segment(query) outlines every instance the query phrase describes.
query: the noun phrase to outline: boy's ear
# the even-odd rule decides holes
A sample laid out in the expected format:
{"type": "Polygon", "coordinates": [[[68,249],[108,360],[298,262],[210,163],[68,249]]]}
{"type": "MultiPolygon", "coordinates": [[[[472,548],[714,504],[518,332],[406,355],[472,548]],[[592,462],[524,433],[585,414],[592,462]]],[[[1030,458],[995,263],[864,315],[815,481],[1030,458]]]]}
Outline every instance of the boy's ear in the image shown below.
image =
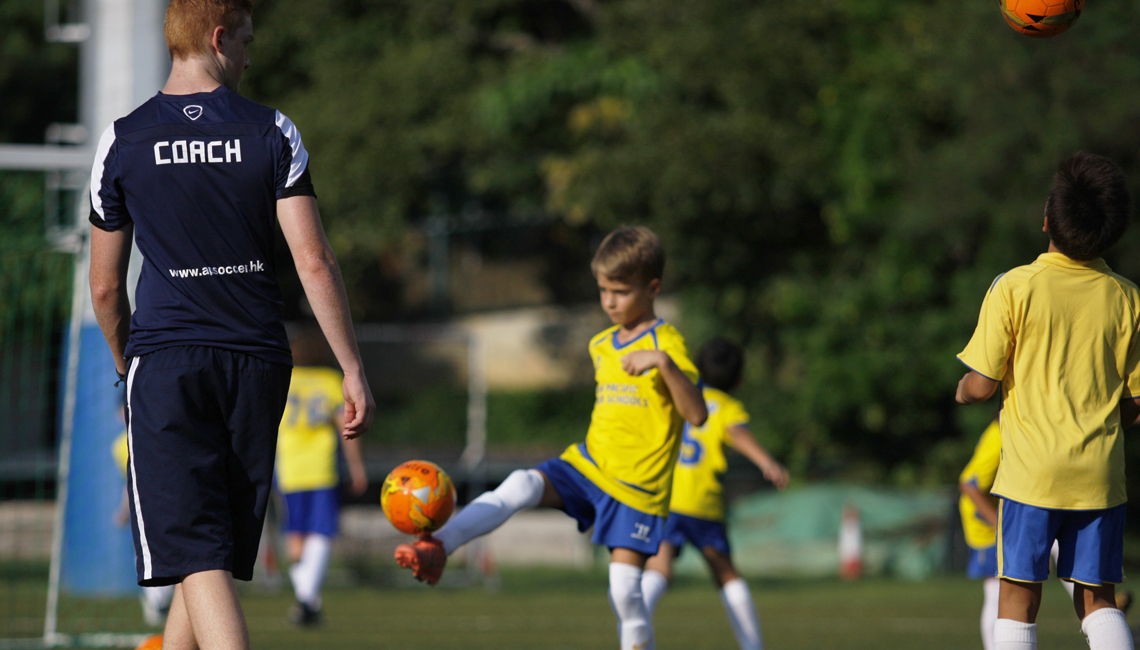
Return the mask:
{"type": "Polygon", "coordinates": [[[1049,232],[1048,221],[1048,215],[1049,207],[1051,203],[1051,197],[1046,202],[1043,212],[1044,216],[1044,222],[1042,232],[1049,232]]]}
{"type": "Polygon", "coordinates": [[[656,278],[648,282],[647,288],[650,294],[655,298],[659,295],[661,288],[661,280],[656,278]]]}

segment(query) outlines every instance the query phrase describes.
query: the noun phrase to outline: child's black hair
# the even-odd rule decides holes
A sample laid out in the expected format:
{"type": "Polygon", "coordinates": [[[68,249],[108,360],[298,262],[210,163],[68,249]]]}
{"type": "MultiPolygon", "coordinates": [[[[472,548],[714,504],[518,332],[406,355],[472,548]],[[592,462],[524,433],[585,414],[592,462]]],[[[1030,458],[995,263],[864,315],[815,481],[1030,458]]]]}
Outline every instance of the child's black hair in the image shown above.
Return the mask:
{"type": "Polygon", "coordinates": [[[740,347],[723,338],[717,337],[704,344],[700,349],[696,358],[696,366],[704,383],[714,388],[727,392],[735,388],[741,379],[744,361],[743,353],[740,347]]]}
{"type": "Polygon", "coordinates": [[[1079,151],[1060,164],[1054,176],[1053,185],[1045,210],[1050,237],[1058,250],[1074,260],[1090,260],[1099,257],[1120,239],[1131,219],[1131,197],[1123,174],[1117,165],[1107,158],[1079,151]]]}

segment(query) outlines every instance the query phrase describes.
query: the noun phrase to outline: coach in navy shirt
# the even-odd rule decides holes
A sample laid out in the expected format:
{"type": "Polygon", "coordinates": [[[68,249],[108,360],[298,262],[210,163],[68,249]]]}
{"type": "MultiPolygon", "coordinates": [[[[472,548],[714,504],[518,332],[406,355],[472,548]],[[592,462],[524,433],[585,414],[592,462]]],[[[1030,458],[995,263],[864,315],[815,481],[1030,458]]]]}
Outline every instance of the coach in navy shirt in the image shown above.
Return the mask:
{"type": "Polygon", "coordinates": [[[369,428],[375,406],[365,378],[337,263],[324,235],[308,170],[308,156],[296,126],[279,112],[244,99],[237,92],[253,37],[250,0],[171,0],[166,13],[165,34],[174,65],[163,91],[106,129],[99,142],[92,174],[91,290],[95,312],[121,376],[126,379],[130,460],[128,485],[139,583],[145,586],[178,584],[164,635],[164,648],[248,648],[248,636],[232,579],[251,579],[272,477],[277,432],[289,385],[291,358],[281,315],[282,300],[273,269],[275,220],[280,223],[311,306],[344,372],[345,438],[355,438],[369,428]],[[127,299],[126,271],[133,236],[144,258],[132,316],[127,299]]]}

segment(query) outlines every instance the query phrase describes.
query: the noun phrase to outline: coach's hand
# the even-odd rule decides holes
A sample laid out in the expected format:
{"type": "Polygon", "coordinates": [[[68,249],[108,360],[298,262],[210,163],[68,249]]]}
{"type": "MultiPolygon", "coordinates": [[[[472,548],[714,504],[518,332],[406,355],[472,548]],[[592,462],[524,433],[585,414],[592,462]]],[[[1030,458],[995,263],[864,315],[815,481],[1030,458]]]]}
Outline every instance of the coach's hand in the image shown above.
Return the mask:
{"type": "Polygon", "coordinates": [[[343,436],[347,441],[358,437],[370,428],[376,407],[375,402],[365,377],[363,373],[357,374],[345,374],[342,387],[343,393],[345,399],[343,436]]]}

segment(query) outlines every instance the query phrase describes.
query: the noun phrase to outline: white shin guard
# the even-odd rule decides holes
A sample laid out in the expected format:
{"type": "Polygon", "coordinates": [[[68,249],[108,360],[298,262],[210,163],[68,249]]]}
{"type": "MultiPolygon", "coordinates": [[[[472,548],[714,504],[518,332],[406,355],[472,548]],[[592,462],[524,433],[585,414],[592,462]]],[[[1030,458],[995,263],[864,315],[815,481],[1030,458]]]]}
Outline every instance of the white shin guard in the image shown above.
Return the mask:
{"type": "Polygon", "coordinates": [[[485,492],[461,510],[439,531],[432,535],[443,544],[444,551],[449,555],[472,539],[487,534],[500,526],[515,513],[524,508],[537,506],[541,501],[545,487],[545,480],[539,470],[515,470],[493,491],[485,492]]]}
{"type": "Polygon", "coordinates": [[[762,650],[763,646],[759,622],[748,585],[743,578],[737,578],[724,584],[720,593],[728,618],[741,650],[762,650]]]}
{"type": "Polygon", "coordinates": [[[1134,646],[1131,632],[1127,624],[1124,614],[1118,609],[1110,607],[1096,610],[1085,617],[1082,622],[1082,630],[1086,636],[1091,650],[1133,650],[1134,646]]]}
{"type": "Polygon", "coordinates": [[[658,602],[667,589],[669,584],[664,574],[656,570],[648,569],[643,571],[641,581],[642,592],[648,614],[652,619],[658,602]]]}
{"type": "Polygon", "coordinates": [[[1000,589],[1000,579],[996,577],[988,577],[983,580],[983,604],[980,619],[981,636],[984,650],[994,650],[994,626],[997,620],[1000,589]]]}
{"type": "Polygon", "coordinates": [[[655,650],[652,626],[641,589],[642,569],[633,565],[616,562],[611,562],[609,566],[610,588],[609,592],[611,605],[617,617],[621,650],[655,650]]]}
{"type": "Polygon", "coordinates": [[[321,609],[320,591],[329,563],[331,555],[331,540],[328,536],[317,534],[307,534],[304,539],[300,561],[290,567],[290,577],[293,583],[296,599],[315,609],[321,609]]]}

